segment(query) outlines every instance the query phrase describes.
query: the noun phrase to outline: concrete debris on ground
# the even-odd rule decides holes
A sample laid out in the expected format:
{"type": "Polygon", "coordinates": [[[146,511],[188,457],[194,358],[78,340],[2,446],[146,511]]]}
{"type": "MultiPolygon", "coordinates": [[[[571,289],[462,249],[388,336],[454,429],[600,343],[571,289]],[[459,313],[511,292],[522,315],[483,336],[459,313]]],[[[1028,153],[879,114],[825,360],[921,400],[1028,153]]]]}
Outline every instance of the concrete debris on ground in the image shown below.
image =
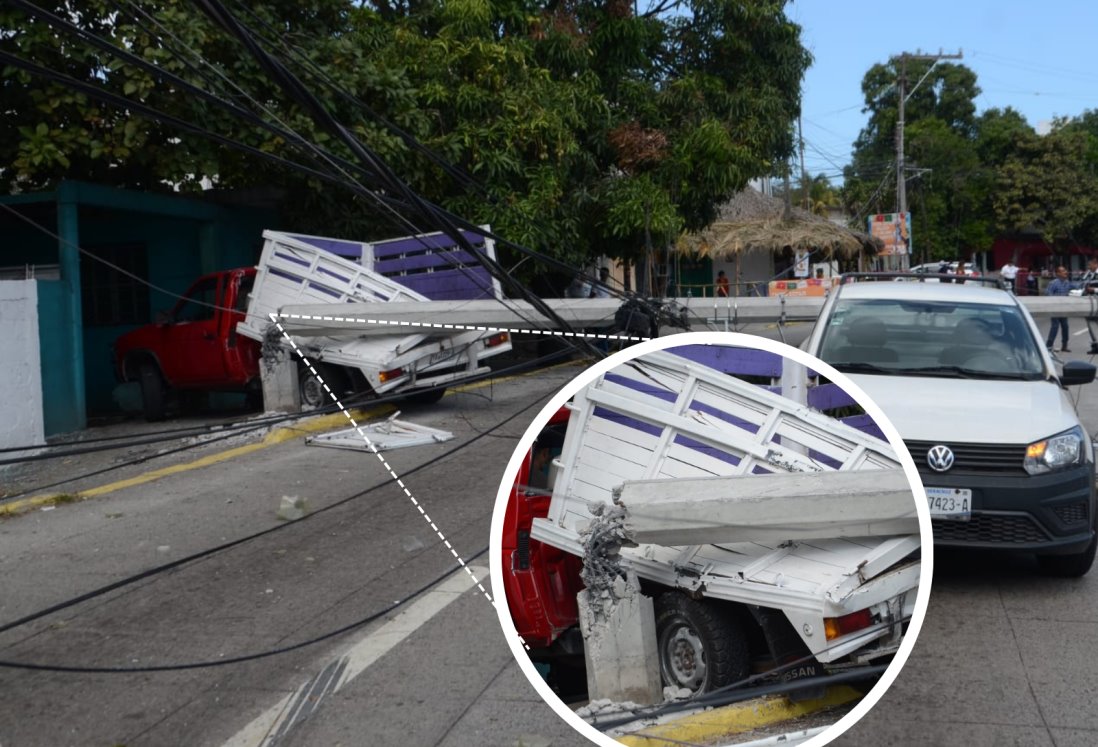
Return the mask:
{"type": "Polygon", "coordinates": [[[279,508],[277,512],[277,517],[282,520],[291,521],[302,518],[308,511],[306,499],[295,496],[286,496],[282,496],[279,508]]]}
{"type": "Polygon", "coordinates": [[[619,702],[615,702],[610,699],[604,698],[594,700],[590,702],[585,706],[576,710],[576,714],[585,719],[589,719],[596,716],[605,715],[631,713],[649,707],[631,701],[619,702]]]}

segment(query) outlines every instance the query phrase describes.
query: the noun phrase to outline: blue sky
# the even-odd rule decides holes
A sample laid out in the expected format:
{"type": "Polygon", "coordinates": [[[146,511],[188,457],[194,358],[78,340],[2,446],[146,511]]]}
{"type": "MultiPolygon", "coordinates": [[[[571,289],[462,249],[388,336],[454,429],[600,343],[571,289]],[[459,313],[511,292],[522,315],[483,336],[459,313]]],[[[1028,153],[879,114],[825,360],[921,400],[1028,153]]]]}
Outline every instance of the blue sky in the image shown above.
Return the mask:
{"type": "Polygon", "coordinates": [[[806,167],[810,174],[824,173],[840,184],[839,168],[848,162],[852,144],[865,121],[860,83],[865,72],[874,64],[905,51],[963,53],[962,63],[976,72],[981,93],[976,100],[978,112],[994,107],[1014,106],[1036,127],[1058,115],[1074,115],[1098,107],[1098,3],[1081,0],[1046,0],[1042,2],[1011,0],[925,0],[890,7],[887,3],[858,0],[794,0],[785,7],[788,16],[803,27],[802,40],[815,59],[804,80],[803,120],[806,167]]]}

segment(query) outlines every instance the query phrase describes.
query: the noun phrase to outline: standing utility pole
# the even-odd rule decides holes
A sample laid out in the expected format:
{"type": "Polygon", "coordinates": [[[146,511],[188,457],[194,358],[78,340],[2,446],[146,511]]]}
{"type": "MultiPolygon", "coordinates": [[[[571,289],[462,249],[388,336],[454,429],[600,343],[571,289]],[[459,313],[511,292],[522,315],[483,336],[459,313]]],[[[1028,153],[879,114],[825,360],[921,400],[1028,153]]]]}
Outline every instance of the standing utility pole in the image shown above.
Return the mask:
{"type": "MultiPolygon", "coordinates": [[[[936,54],[910,53],[904,52],[899,55],[900,65],[900,72],[898,80],[898,115],[896,137],[896,145],[897,199],[898,211],[905,221],[907,213],[906,182],[904,147],[905,106],[906,101],[930,73],[936,63],[941,60],[963,59],[963,50],[959,50],[957,54],[944,54],[941,50],[936,54]],[[908,60],[931,61],[931,66],[910,91],[906,92],[906,66],[908,60]]],[[[900,257],[901,269],[908,270],[910,251],[900,257]]]]}

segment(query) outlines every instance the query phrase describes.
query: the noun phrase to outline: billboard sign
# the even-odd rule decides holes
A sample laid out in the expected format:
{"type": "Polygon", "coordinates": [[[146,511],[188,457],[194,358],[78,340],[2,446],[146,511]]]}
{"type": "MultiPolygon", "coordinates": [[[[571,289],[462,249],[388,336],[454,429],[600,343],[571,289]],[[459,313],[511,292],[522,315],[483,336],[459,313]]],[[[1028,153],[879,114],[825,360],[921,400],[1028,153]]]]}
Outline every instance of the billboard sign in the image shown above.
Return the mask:
{"type": "Polygon", "coordinates": [[[912,252],[911,231],[911,212],[903,213],[876,214],[868,217],[868,233],[883,243],[883,248],[878,252],[879,256],[907,255],[912,252]]]}

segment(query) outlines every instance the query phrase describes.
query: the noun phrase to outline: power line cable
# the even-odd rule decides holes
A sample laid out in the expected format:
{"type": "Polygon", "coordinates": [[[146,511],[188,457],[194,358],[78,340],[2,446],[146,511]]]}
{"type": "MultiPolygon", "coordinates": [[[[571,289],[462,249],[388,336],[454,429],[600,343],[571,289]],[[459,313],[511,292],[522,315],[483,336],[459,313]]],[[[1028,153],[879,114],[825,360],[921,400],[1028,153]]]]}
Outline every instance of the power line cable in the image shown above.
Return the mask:
{"type": "MultiPolygon", "coordinates": [[[[209,557],[275,532],[283,531],[349,503],[395,482],[393,479],[387,479],[308,514],[292,522],[276,525],[272,527],[146,570],[111,583],[1,625],[0,634],[141,581],[209,557]]],[[[302,647],[339,634],[335,631],[288,648],[240,657],[232,660],[220,659],[216,661],[134,668],[90,668],[46,665],[22,662],[0,661],[0,667],[39,669],[50,671],[118,673],[149,671],[169,671],[175,669],[206,667],[265,657],[302,647]]],[[[421,464],[403,472],[402,477],[417,473],[431,466],[485,438],[541,403],[547,394],[542,394],[486,430],[421,464]]],[[[486,548],[469,558],[471,560],[486,552],[486,548]]],[[[459,568],[444,574],[448,576],[459,568]]]]}

